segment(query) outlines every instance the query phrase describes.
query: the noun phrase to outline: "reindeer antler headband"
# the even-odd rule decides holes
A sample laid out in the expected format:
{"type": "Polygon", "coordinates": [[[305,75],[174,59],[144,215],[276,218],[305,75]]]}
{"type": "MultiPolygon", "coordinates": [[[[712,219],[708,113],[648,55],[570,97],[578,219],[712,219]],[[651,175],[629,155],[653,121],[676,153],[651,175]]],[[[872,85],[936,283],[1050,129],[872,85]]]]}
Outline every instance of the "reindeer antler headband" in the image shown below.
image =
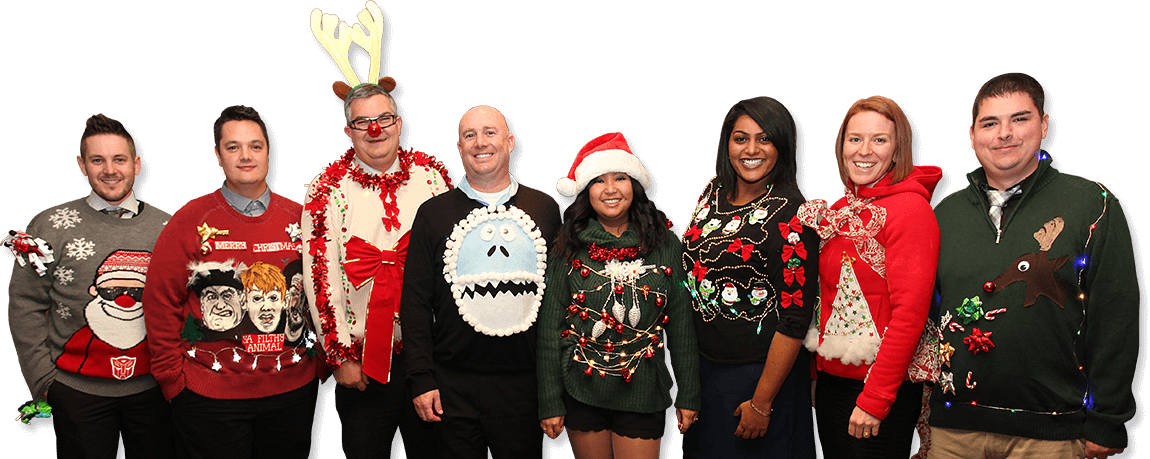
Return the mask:
{"type": "MultiPolygon", "coordinates": [[[[379,76],[382,56],[383,20],[382,12],[374,1],[368,1],[358,15],[359,23],[351,25],[341,21],[337,15],[324,13],[318,8],[312,10],[310,17],[310,24],[313,35],[335,61],[348,82],[336,81],[332,86],[334,92],[341,99],[345,99],[350,90],[361,83],[349,60],[350,47],[353,43],[364,49],[370,57],[370,64],[367,82],[375,81],[379,76]]],[[[396,86],[395,80],[390,77],[378,78],[378,84],[390,93],[396,86]]]]}

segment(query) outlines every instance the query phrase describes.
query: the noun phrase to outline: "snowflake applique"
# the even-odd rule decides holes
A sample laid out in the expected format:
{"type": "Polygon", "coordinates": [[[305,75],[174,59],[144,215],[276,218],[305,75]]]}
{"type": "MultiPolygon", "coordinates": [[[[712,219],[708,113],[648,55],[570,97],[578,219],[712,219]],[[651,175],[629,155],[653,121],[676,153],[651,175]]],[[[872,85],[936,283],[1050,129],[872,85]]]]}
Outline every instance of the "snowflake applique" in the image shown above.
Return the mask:
{"type": "Polygon", "coordinates": [[[60,228],[66,229],[75,227],[77,224],[82,222],[78,210],[72,210],[68,208],[63,208],[61,209],[57,209],[53,215],[49,217],[53,224],[53,228],[61,229],[60,228]]]}
{"type": "Polygon", "coordinates": [[[74,258],[78,260],[85,260],[90,256],[94,255],[95,242],[91,241],[87,241],[86,238],[77,238],[65,245],[66,252],[66,256],[74,258]]]}
{"type": "Polygon", "coordinates": [[[57,310],[58,313],[62,319],[69,319],[72,315],[71,311],[69,307],[62,304],[60,304],[57,310]]]}
{"type": "Polygon", "coordinates": [[[60,265],[53,271],[53,275],[62,286],[66,286],[67,285],[74,280],[74,270],[70,268],[60,265]]]}

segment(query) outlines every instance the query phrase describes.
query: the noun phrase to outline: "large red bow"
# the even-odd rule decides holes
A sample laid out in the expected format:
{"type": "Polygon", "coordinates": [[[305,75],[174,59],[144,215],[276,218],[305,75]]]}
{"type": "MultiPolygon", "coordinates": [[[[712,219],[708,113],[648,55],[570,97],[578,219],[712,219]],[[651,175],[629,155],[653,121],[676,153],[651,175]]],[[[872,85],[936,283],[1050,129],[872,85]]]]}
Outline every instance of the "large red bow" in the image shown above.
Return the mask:
{"type": "Polygon", "coordinates": [[[364,353],[362,360],[364,374],[384,383],[390,382],[390,368],[394,334],[394,320],[399,310],[403,273],[409,238],[408,232],[399,241],[393,250],[382,250],[358,236],[352,236],[345,246],[347,255],[343,265],[348,279],[357,290],[374,280],[368,305],[368,319],[365,326],[364,353]]]}
{"type": "Polygon", "coordinates": [[[702,230],[696,226],[692,226],[685,232],[683,237],[686,238],[689,236],[691,241],[696,241],[701,234],[702,230]]]}
{"type": "Polygon", "coordinates": [[[781,233],[784,238],[788,238],[792,231],[799,233],[803,232],[802,231],[802,224],[796,216],[791,219],[789,223],[780,222],[778,225],[781,233]]]}
{"type": "Polygon", "coordinates": [[[701,281],[709,268],[701,265],[699,261],[695,261],[691,273],[695,276],[697,281],[701,281]]]}
{"type": "Polygon", "coordinates": [[[741,239],[737,238],[728,246],[726,251],[735,253],[741,256],[744,261],[749,260],[754,245],[749,243],[744,244],[741,239]]]}
{"type": "Polygon", "coordinates": [[[785,309],[793,304],[797,307],[802,307],[803,303],[802,298],[802,291],[798,290],[792,294],[784,291],[780,294],[781,301],[780,302],[785,309]]]}

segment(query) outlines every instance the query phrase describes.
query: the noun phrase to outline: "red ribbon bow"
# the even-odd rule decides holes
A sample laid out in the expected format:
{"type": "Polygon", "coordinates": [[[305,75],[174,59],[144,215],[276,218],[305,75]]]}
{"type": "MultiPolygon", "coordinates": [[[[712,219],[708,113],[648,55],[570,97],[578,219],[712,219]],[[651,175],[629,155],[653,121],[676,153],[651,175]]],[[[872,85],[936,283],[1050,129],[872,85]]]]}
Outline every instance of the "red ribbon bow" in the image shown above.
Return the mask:
{"type": "Polygon", "coordinates": [[[683,237],[685,238],[689,237],[692,242],[697,240],[701,234],[702,230],[696,226],[691,226],[685,233],[683,237]]]}
{"type": "Polygon", "coordinates": [[[390,368],[394,334],[394,319],[399,310],[403,272],[408,247],[409,233],[405,233],[396,245],[394,250],[382,250],[358,236],[352,236],[345,246],[347,257],[343,264],[348,279],[357,290],[374,280],[368,306],[368,319],[365,327],[364,350],[362,361],[364,374],[384,383],[390,382],[390,368]]]}
{"type": "Polygon", "coordinates": [[[753,248],[753,244],[747,243],[744,244],[741,239],[737,238],[728,246],[726,251],[735,253],[741,256],[744,261],[749,260],[753,248]]]}
{"type": "Polygon", "coordinates": [[[695,276],[697,281],[701,281],[709,268],[702,266],[699,261],[695,261],[691,273],[695,276]]]}
{"type": "Polygon", "coordinates": [[[794,245],[784,245],[782,252],[782,260],[785,262],[789,261],[795,255],[804,260],[806,259],[807,253],[803,242],[799,242],[794,245]]]}
{"type": "Polygon", "coordinates": [[[789,223],[780,222],[778,225],[781,233],[784,238],[790,237],[789,236],[792,231],[799,233],[803,232],[802,231],[802,224],[796,216],[791,219],[789,223]]]}
{"type": "Polygon", "coordinates": [[[783,274],[784,280],[789,287],[797,280],[800,286],[805,284],[805,269],[801,266],[793,268],[784,268],[783,274]]]}
{"type": "Polygon", "coordinates": [[[803,303],[802,298],[802,291],[798,290],[792,294],[784,291],[780,295],[780,303],[785,309],[793,304],[797,307],[802,307],[803,303]]]}

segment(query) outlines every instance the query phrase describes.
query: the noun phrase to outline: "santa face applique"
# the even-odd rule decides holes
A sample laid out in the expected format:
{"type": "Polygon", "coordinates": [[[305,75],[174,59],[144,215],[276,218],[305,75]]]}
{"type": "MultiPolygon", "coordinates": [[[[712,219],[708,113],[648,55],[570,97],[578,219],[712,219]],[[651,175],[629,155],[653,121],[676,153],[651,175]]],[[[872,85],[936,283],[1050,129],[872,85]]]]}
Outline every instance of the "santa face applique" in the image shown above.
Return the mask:
{"type": "Polygon", "coordinates": [[[476,331],[493,336],[506,336],[527,330],[535,320],[542,299],[546,257],[545,241],[530,216],[519,208],[502,206],[477,208],[456,225],[446,245],[444,272],[461,315],[476,331]]]}
{"type": "Polygon", "coordinates": [[[701,221],[709,216],[710,208],[709,204],[702,204],[701,206],[697,206],[696,212],[693,221],[697,222],[701,221]]]}
{"type": "Polygon", "coordinates": [[[57,366],[64,370],[88,376],[124,380],[150,371],[142,304],[143,292],[146,280],[147,266],[151,256],[150,252],[119,250],[108,255],[98,269],[95,281],[89,288],[89,294],[93,296],[85,308],[85,318],[88,325],[77,331],[65,345],[64,354],[57,359],[57,366]]]}
{"type": "Polygon", "coordinates": [[[724,284],[724,287],[721,294],[721,297],[724,304],[729,307],[740,301],[737,289],[733,284],[728,282],[724,284]]]}

